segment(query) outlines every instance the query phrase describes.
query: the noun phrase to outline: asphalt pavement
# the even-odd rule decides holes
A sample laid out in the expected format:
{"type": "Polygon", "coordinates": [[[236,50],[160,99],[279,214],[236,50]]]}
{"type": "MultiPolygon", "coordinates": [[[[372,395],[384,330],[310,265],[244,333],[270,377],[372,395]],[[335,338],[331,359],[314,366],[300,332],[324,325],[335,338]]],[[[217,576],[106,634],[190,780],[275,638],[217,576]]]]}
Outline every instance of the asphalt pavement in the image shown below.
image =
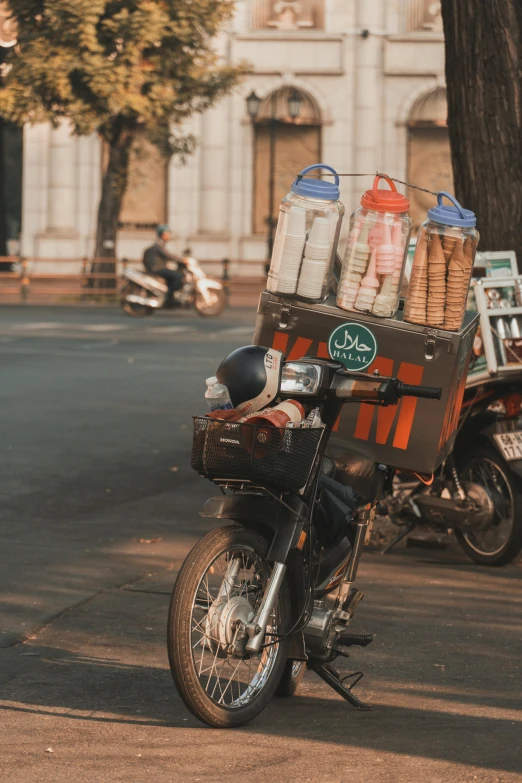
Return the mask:
{"type": "Polygon", "coordinates": [[[313,674],[307,674],[299,696],[273,702],[256,722],[235,732],[203,728],[182,705],[170,680],[165,647],[166,610],[176,571],[189,548],[210,526],[196,514],[214,488],[190,470],[191,414],[203,412],[205,381],[226,353],[251,340],[254,311],[233,310],[212,322],[184,313],[167,313],[137,322],[126,318],[116,309],[7,307],[0,310],[0,700],[3,715],[0,751],[1,780],[47,783],[67,780],[145,782],[220,781],[345,783],[407,781],[479,781],[509,783],[521,780],[521,695],[522,569],[515,566],[493,570],[475,567],[456,552],[407,551],[384,558],[374,552],[365,558],[358,582],[366,594],[353,629],[377,634],[374,643],[345,664],[346,672],[361,668],[367,673],[357,692],[375,705],[372,713],[356,713],[313,674]]]}

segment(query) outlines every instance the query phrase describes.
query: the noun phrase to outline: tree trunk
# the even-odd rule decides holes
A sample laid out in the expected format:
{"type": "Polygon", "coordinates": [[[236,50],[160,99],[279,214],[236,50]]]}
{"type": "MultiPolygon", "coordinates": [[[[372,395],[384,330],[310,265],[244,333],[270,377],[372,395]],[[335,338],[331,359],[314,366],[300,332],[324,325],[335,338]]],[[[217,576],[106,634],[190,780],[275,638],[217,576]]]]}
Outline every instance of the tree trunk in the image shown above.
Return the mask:
{"type": "Polygon", "coordinates": [[[522,265],[522,1],[516,0],[442,0],[442,13],[444,26],[448,104],[448,121],[456,195],[463,206],[476,212],[480,236],[479,250],[515,250],[522,265]]]}
{"type": "MultiPolygon", "coordinates": [[[[0,117],[0,257],[7,256],[6,207],[6,196],[4,164],[4,121],[0,117]]],[[[9,272],[11,268],[10,264],[6,262],[0,262],[0,272],[9,272]]]]}
{"type": "MultiPolygon", "coordinates": [[[[128,175],[129,156],[135,132],[134,127],[126,127],[120,122],[117,126],[109,147],[109,151],[107,167],[103,176],[101,197],[98,212],[95,259],[115,259],[116,239],[121,208],[127,185],[128,175]]],[[[115,275],[116,269],[115,261],[100,262],[96,260],[91,266],[91,274],[108,274],[115,275]]],[[[114,289],[116,285],[116,278],[90,278],[90,284],[92,288],[114,289]]]]}

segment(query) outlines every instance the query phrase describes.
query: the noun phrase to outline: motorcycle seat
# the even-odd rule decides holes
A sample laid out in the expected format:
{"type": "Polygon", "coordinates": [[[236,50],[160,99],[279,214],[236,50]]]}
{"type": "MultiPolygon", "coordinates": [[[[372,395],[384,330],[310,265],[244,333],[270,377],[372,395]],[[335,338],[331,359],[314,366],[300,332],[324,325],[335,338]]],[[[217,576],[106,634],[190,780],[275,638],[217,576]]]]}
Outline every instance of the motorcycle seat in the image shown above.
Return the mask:
{"type": "Polygon", "coordinates": [[[372,501],[379,498],[382,494],[384,483],[384,471],[378,467],[376,463],[362,455],[339,446],[330,446],[322,464],[322,472],[342,484],[350,487],[366,501],[372,501]]]}

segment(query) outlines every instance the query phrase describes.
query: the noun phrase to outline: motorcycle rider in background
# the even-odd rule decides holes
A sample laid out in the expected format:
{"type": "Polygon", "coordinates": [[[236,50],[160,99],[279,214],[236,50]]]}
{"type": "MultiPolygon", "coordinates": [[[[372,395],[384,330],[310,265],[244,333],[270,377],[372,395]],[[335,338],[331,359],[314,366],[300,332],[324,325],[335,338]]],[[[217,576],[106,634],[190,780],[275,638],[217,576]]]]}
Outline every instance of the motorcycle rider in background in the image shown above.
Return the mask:
{"type": "Polygon", "coordinates": [[[163,278],[168,286],[168,292],[166,302],[166,306],[172,306],[173,302],[173,293],[181,289],[184,279],[184,271],[187,267],[186,263],[181,257],[171,254],[166,248],[166,244],[171,238],[171,232],[169,226],[163,224],[159,224],[156,229],[157,238],[155,243],[146,249],[143,256],[143,264],[148,273],[163,278]],[[166,263],[177,264],[177,269],[168,268],[166,263]]]}

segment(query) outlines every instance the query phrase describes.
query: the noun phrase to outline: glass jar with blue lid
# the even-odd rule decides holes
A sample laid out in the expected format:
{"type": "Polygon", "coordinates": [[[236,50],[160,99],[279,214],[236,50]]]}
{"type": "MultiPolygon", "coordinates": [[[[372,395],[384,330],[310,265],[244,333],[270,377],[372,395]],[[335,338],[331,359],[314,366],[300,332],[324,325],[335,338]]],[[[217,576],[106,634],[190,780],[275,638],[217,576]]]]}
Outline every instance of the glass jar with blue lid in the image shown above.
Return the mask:
{"type": "Polygon", "coordinates": [[[456,332],[461,328],[465,312],[468,293],[479,236],[476,227],[476,215],[471,211],[463,208],[455,198],[442,190],[438,195],[437,205],[428,211],[427,219],[419,228],[404,311],[404,320],[417,324],[456,332]],[[443,204],[443,198],[449,199],[451,205],[443,204]]]}
{"type": "Polygon", "coordinates": [[[318,302],[325,298],[330,291],[340,229],[344,210],[339,191],[339,177],[334,169],[324,164],[315,164],[302,170],[297,176],[289,192],[281,202],[267,285],[267,289],[282,296],[294,297],[311,302],[318,302]],[[324,169],[334,175],[334,182],[304,176],[310,171],[324,169]]]}

